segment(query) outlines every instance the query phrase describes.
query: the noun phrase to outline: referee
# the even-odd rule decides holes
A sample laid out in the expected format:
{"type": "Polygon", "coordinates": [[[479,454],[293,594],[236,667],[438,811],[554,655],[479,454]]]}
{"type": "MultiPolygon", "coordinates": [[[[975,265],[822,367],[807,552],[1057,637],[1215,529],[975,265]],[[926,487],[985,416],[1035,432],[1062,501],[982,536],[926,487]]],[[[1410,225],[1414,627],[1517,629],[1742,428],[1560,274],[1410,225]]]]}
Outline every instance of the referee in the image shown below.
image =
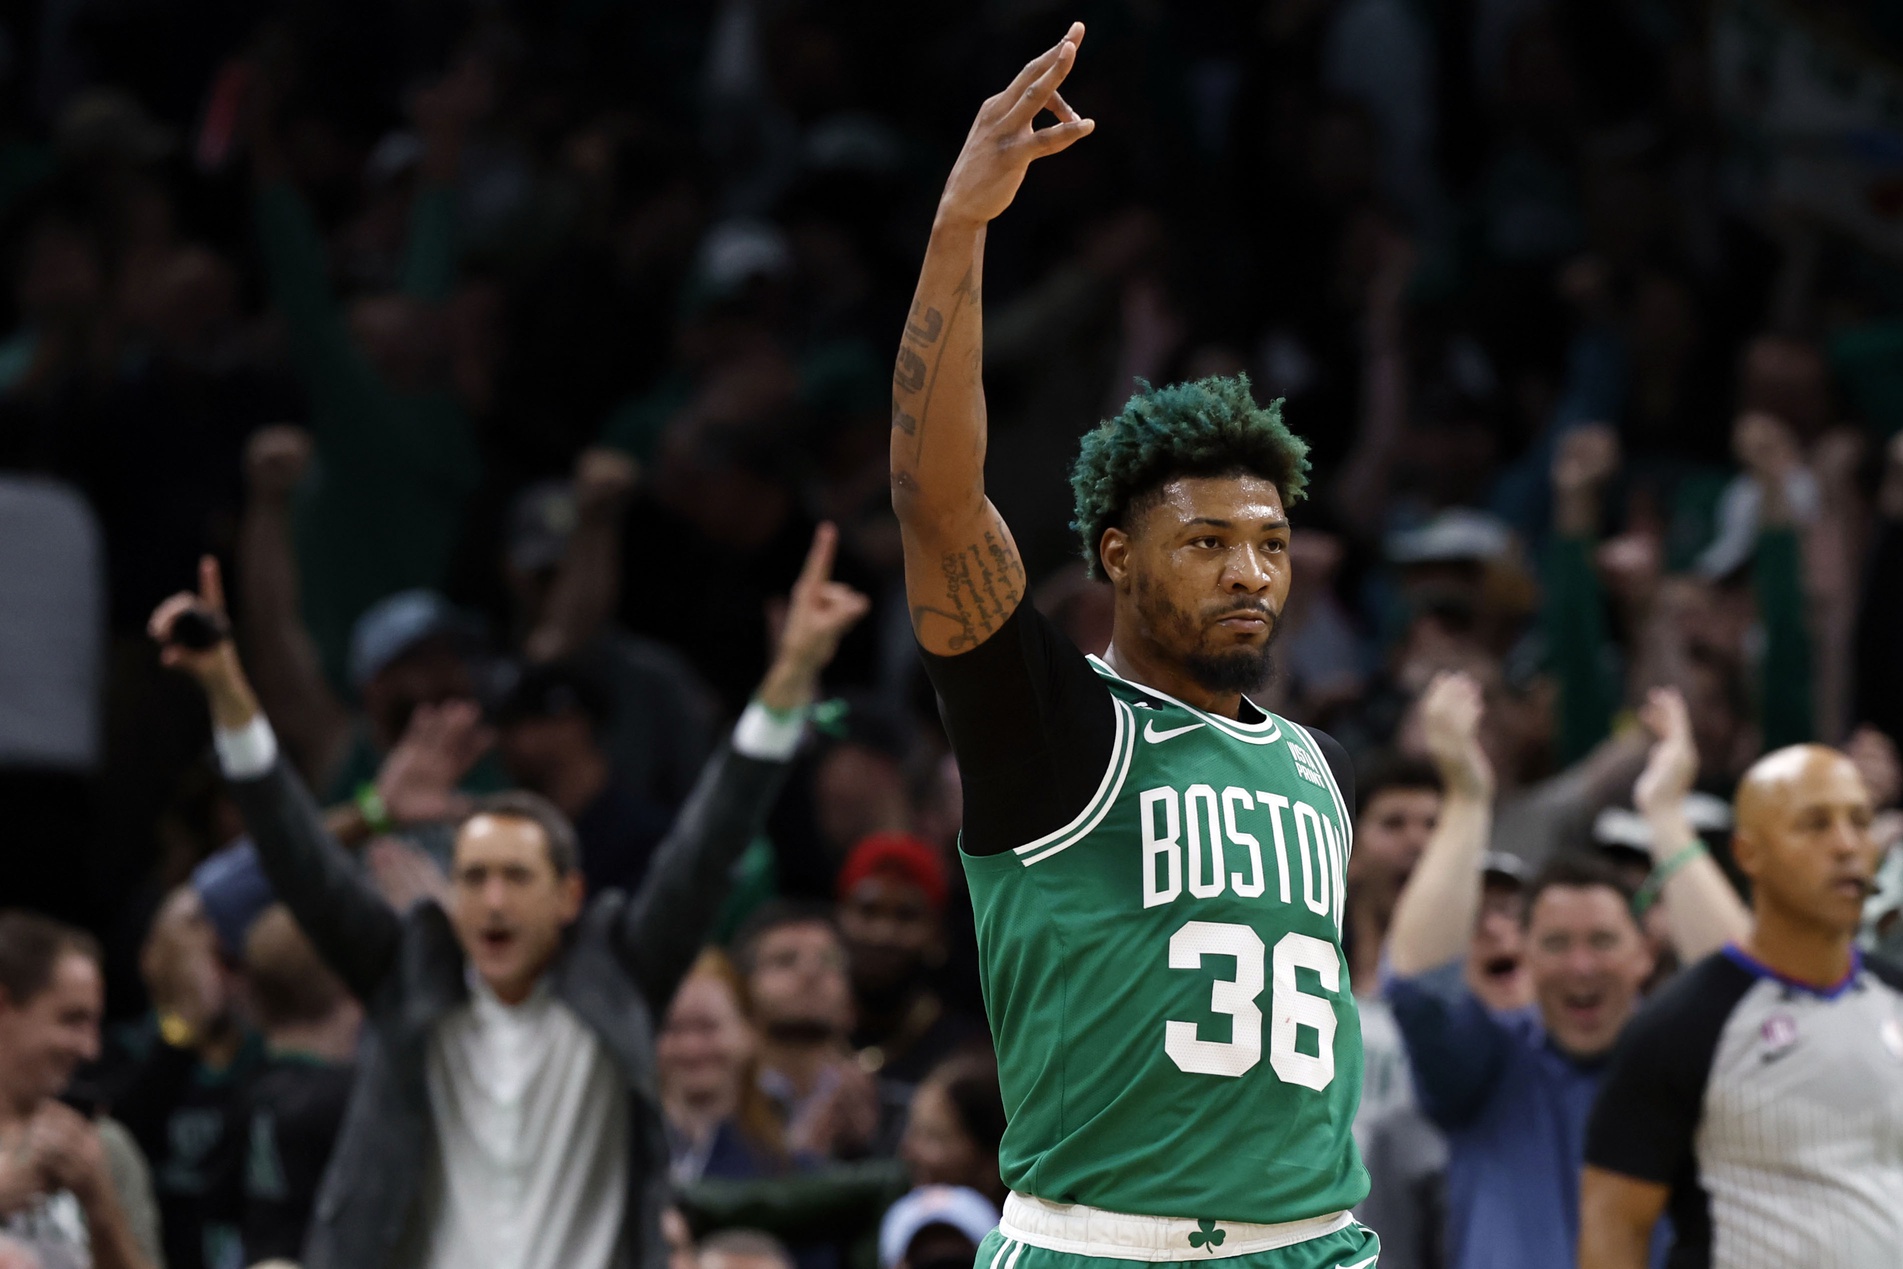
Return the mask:
{"type": "Polygon", "coordinates": [[[1734,852],[1754,888],[1753,923],[1747,939],[1699,962],[1661,992],[1635,1019],[1619,1046],[1589,1125],[1581,1202],[1580,1269],[1643,1269],[1655,1223],[1668,1213],[1676,1236],[1667,1269],[1894,1269],[1903,1262],[1903,971],[1861,959],[1852,941],[1878,859],[1869,794],[1848,758],[1831,748],[1800,745],[1771,753],[1749,770],[1738,791],[1734,852]]]}

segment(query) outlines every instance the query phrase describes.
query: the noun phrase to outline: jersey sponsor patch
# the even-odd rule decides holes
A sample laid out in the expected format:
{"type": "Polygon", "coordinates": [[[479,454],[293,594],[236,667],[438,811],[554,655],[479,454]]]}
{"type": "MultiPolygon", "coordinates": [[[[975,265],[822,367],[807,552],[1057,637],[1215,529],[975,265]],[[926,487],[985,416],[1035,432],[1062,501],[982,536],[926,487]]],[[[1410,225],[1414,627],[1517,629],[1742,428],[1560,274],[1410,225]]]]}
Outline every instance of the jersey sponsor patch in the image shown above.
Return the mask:
{"type": "Polygon", "coordinates": [[[1314,757],[1310,755],[1306,748],[1292,740],[1288,740],[1287,745],[1294,760],[1297,772],[1301,777],[1314,784],[1325,789],[1329,787],[1314,757]]]}

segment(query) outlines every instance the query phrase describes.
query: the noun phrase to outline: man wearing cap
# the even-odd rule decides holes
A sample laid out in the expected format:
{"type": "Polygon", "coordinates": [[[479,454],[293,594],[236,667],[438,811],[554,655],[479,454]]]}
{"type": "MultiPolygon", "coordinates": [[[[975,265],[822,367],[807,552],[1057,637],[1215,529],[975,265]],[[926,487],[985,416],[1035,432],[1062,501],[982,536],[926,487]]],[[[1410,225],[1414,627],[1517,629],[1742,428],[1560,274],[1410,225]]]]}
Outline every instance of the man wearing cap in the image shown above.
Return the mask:
{"type": "Polygon", "coordinates": [[[655,1023],[713,924],[737,859],[758,831],[783,779],[824,666],[869,601],[829,577],[836,532],[822,525],[797,583],[771,667],[728,744],[715,755],[637,894],[609,890],[586,902],[572,827],[550,803],[527,792],[481,801],[457,831],[447,897],[418,902],[400,915],[372,891],[322,825],[306,791],[283,760],[228,639],[198,650],[176,640],[179,617],[195,607],[221,618],[224,600],[216,566],[205,568],[200,594],[173,596],[150,622],[166,664],[196,677],[209,698],[220,760],[273,885],[324,960],[366,1008],[365,1043],[349,1112],[328,1170],[303,1258],[307,1269],[623,1269],[662,1262],[667,1150],[652,1076],[655,1023]]]}
{"type": "MultiPolygon", "coordinates": [[[[1635,1008],[1654,961],[1622,877],[1596,856],[1554,856],[1529,883],[1525,900],[1525,961],[1535,1005],[1501,1014],[1487,1008],[1466,977],[1491,822],[1492,774],[1478,739],[1482,706],[1479,684],[1465,675],[1446,675],[1431,684],[1419,705],[1422,734],[1448,789],[1434,836],[1396,906],[1384,985],[1406,1044],[1422,1110],[1449,1138],[1446,1210],[1448,1264],[1454,1269],[1562,1269],[1573,1262],[1578,1226],[1577,1177],[1584,1150],[1585,1123],[1611,1050],[1635,1008]]],[[[1672,937],[1681,955],[1703,955],[1724,942],[1742,921],[1742,906],[1709,857],[1662,860],[1650,889],[1668,908],[1672,937]]],[[[1643,718],[1659,738],[1634,794],[1642,809],[1664,816],[1689,786],[1697,765],[1682,704],[1673,693],[1657,692],[1646,705],[1643,718]]]]}
{"type": "Polygon", "coordinates": [[[909,1085],[918,1083],[942,1058],[984,1034],[977,1022],[949,1010],[930,984],[930,971],[945,958],[943,915],[949,889],[944,860],[934,848],[905,833],[876,833],[863,838],[849,854],[837,880],[839,925],[847,946],[849,968],[857,1014],[851,1041],[863,1064],[885,1080],[909,1085]]]}

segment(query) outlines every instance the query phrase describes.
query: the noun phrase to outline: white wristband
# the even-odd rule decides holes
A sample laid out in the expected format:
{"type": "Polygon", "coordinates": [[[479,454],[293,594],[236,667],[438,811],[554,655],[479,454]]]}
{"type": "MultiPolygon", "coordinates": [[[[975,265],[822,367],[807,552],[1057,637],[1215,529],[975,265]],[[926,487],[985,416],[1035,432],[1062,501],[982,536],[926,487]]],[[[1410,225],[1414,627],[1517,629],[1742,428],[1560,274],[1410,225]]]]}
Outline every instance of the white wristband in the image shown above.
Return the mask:
{"type": "Polygon", "coordinates": [[[758,701],[750,701],[734,728],[732,743],[735,751],[744,756],[757,759],[783,761],[791,758],[798,746],[804,731],[807,710],[802,709],[791,717],[779,716],[758,701]]]}
{"type": "Polygon", "coordinates": [[[266,773],[276,761],[278,749],[274,733],[263,713],[259,711],[244,727],[236,729],[215,728],[213,740],[221,769],[226,778],[234,780],[256,779],[266,773]]]}

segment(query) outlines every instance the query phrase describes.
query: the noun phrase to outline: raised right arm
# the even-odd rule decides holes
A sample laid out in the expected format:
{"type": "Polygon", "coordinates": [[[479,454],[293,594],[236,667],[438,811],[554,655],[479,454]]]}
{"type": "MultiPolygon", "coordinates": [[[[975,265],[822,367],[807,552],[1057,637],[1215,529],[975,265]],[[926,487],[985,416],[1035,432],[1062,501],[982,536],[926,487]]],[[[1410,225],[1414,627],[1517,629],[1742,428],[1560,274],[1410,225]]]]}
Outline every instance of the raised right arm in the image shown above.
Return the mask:
{"type": "Polygon", "coordinates": [[[1425,692],[1419,706],[1423,738],[1445,785],[1435,830],[1396,904],[1389,935],[1388,958],[1392,972],[1405,979],[1460,961],[1467,953],[1482,897],[1482,865],[1491,830],[1494,776],[1478,736],[1483,704],[1480,686],[1469,676],[1457,673],[1439,676],[1425,692]]]}
{"type": "Polygon", "coordinates": [[[987,224],[1009,206],[1032,160],[1062,150],[1092,130],[1092,121],[1079,118],[1056,91],[1073,64],[1084,31],[1077,22],[1057,44],[1026,66],[1003,92],[985,101],[947,181],[896,361],[890,455],[893,504],[902,530],[908,603],[916,636],[927,651],[944,656],[967,651],[986,640],[1017,607],[1025,591],[1023,565],[1009,530],[984,493],[986,417],[982,383],[982,263],[987,224]],[[1047,108],[1059,118],[1057,125],[1036,130],[1033,120],[1047,108]]]}
{"type": "Polygon", "coordinates": [[[206,693],[221,765],[269,881],[321,955],[360,1002],[369,1000],[393,963],[400,933],[400,918],[357,871],[346,852],[329,833],[307,788],[277,752],[277,744],[227,634],[208,648],[192,648],[173,639],[176,624],[187,610],[198,609],[222,625],[225,615],[222,581],[215,561],[208,556],[201,562],[199,594],[181,593],[162,602],[149,622],[148,631],[161,646],[161,663],[191,675],[206,693]]]}

